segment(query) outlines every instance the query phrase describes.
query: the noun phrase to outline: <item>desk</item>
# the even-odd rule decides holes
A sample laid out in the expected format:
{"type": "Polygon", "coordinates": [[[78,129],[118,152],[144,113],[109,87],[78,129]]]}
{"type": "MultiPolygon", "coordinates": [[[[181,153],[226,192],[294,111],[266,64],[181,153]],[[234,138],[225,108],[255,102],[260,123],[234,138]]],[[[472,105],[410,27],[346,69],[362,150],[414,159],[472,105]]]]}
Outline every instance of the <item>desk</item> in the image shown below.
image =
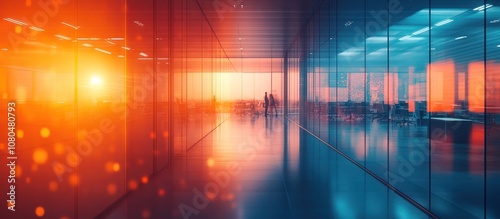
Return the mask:
{"type": "Polygon", "coordinates": [[[451,143],[469,143],[472,126],[472,120],[456,118],[431,118],[429,126],[430,132],[430,138],[433,140],[450,142],[451,143]]]}

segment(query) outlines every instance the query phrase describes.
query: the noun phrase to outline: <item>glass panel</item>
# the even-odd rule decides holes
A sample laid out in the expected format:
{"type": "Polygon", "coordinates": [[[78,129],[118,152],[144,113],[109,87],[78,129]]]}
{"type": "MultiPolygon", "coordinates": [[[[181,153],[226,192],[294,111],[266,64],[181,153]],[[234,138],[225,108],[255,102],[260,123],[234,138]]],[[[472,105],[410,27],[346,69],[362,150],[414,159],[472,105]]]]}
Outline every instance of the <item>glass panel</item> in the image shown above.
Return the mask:
{"type": "MultiPolygon", "coordinates": [[[[132,191],[138,188],[138,185],[148,182],[148,178],[153,174],[154,168],[154,155],[153,157],[154,144],[153,140],[155,137],[153,110],[154,88],[149,82],[156,74],[153,61],[154,50],[153,43],[154,37],[153,32],[143,30],[145,27],[154,25],[153,8],[153,0],[149,0],[141,3],[130,1],[127,2],[128,9],[126,19],[127,24],[126,35],[126,47],[135,48],[126,54],[127,56],[126,70],[126,94],[129,98],[126,103],[130,107],[127,112],[126,127],[126,154],[127,164],[126,183],[128,191],[132,191]]],[[[123,11],[118,9],[114,10],[123,11]]]]}
{"type": "Polygon", "coordinates": [[[429,11],[428,2],[404,2],[391,5],[388,11],[391,17],[387,40],[389,47],[384,51],[388,58],[388,68],[384,69],[383,74],[378,79],[373,78],[375,84],[377,80],[381,81],[384,92],[383,98],[384,104],[377,107],[386,112],[383,116],[386,121],[387,138],[385,142],[389,159],[387,163],[389,171],[383,175],[391,184],[425,207],[429,208],[429,165],[430,161],[429,152],[429,145],[426,106],[427,97],[425,91],[427,81],[433,84],[432,80],[426,81],[426,69],[429,59],[429,36],[426,30],[429,24],[429,11]]]}
{"type": "Polygon", "coordinates": [[[295,214],[302,218],[312,217],[317,218],[405,218],[411,214],[411,218],[429,218],[426,214],[390,190],[384,185],[375,179],[311,135],[293,124],[285,124],[285,140],[286,144],[284,154],[284,183],[289,193],[289,199],[295,214]]]}
{"type": "Polygon", "coordinates": [[[455,217],[484,217],[484,133],[484,99],[484,92],[480,91],[478,97],[475,92],[485,85],[479,80],[484,77],[484,15],[485,5],[481,2],[462,1],[455,1],[453,8],[443,2],[431,1],[430,25],[423,35],[430,35],[431,59],[427,67],[428,73],[428,110],[431,114],[430,122],[431,148],[431,208],[438,216],[455,217]],[[466,74],[465,79],[468,90],[465,101],[460,100],[458,81],[462,74],[466,74]],[[465,25],[468,29],[461,29],[465,25]]]}
{"type": "Polygon", "coordinates": [[[365,34],[364,30],[365,24],[365,14],[363,10],[365,1],[361,0],[353,1],[338,1],[338,16],[337,20],[338,38],[337,44],[338,48],[337,52],[338,64],[335,83],[336,87],[337,102],[341,113],[341,122],[338,123],[338,131],[337,140],[338,148],[360,163],[364,163],[365,157],[365,134],[358,134],[365,132],[364,114],[365,98],[365,49],[365,34]]]}
{"type": "MultiPolygon", "coordinates": [[[[103,141],[96,141],[92,148],[78,146],[84,141],[77,141],[76,136],[80,115],[78,105],[84,101],[79,102],[78,90],[80,86],[77,76],[77,61],[76,44],[71,42],[77,38],[77,33],[73,27],[78,25],[74,15],[76,2],[37,1],[40,5],[26,1],[15,1],[2,3],[0,26],[0,113],[2,114],[0,134],[0,154],[3,161],[0,184],[7,202],[0,211],[3,218],[32,218],[36,214],[35,209],[45,210],[43,216],[49,218],[70,217],[74,215],[77,187],[78,171],[82,166],[82,162],[103,168],[93,163],[86,155],[96,154],[103,141]],[[70,154],[83,158],[77,161],[66,159],[70,154]],[[36,198],[32,194],[37,194],[36,198]]],[[[96,202],[105,206],[111,199],[107,196],[96,202]]],[[[91,117],[96,121],[103,119],[96,111],[91,117]]],[[[92,109],[90,102],[85,102],[85,109],[92,109]]],[[[100,127],[94,123],[88,131],[93,130],[100,127]]]]}
{"type": "Polygon", "coordinates": [[[486,65],[485,78],[484,82],[486,86],[483,87],[484,91],[480,88],[472,92],[481,97],[483,92],[486,106],[485,113],[486,117],[484,131],[479,131],[473,137],[477,141],[474,143],[480,145],[482,136],[486,136],[485,141],[485,147],[486,181],[486,218],[500,218],[500,210],[495,204],[499,202],[500,192],[498,185],[500,178],[500,118],[500,39],[497,37],[500,33],[500,8],[497,1],[487,0],[486,3],[494,6],[487,9],[485,14],[486,16],[486,65]]]}
{"type": "Polygon", "coordinates": [[[156,73],[157,71],[156,82],[157,80],[156,95],[156,122],[157,130],[156,134],[157,142],[157,169],[161,169],[167,166],[170,160],[170,147],[171,149],[170,141],[171,137],[170,126],[170,114],[171,110],[170,99],[170,71],[171,63],[169,43],[171,39],[169,33],[171,26],[168,21],[171,15],[169,9],[169,1],[156,1],[156,7],[157,11],[155,19],[156,23],[155,29],[156,27],[157,40],[155,50],[156,50],[157,58],[156,73]]]}
{"type": "Polygon", "coordinates": [[[383,100],[386,93],[384,89],[384,76],[387,74],[389,41],[389,26],[387,5],[385,0],[367,1],[366,7],[372,9],[369,11],[365,11],[366,21],[365,29],[366,35],[366,73],[364,77],[366,92],[364,110],[366,113],[365,121],[366,127],[366,167],[382,178],[387,178],[388,163],[387,159],[388,151],[388,128],[390,123],[389,118],[389,105],[383,100]]]}
{"type": "Polygon", "coordinates": [[[338,40],[337,32],[338,28],[337,20],[338,16],[337,9],[338,2],[333,2],[330,4],[329,39],[329,60],[328,83],[328,91],[329,99],[328,103],[329,125],[329,143],[338,148],[338,140],[337,136],[338,130],[338,123],[341,122],[341,112],[339,107],[338,98],[338,89],[337,85],[338,77],[338,60],[337,56],[338,52],[338,46],[337,48],[338,40]]]}

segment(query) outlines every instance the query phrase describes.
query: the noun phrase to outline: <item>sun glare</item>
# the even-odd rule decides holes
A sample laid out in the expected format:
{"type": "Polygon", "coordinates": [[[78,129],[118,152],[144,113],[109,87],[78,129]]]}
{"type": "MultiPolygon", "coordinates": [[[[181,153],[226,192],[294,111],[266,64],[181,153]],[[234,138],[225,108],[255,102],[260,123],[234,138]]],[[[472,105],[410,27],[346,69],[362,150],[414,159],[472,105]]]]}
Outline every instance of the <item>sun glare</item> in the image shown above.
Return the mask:
{"type": "Polygon", "coordinates": [[[102,83],[102,82],[101,78],[97,76],[93,76],[91,79],[91,81],[90,81],[92,85],[101,85],[102,83]]]}

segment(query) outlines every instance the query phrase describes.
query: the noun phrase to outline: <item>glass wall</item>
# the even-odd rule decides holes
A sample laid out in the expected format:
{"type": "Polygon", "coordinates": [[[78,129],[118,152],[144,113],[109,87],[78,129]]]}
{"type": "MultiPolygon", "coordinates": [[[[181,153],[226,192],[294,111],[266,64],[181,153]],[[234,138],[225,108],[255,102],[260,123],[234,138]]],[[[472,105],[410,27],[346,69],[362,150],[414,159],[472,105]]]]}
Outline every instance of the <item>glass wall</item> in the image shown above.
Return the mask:
{"type": "Polygon", "coordinates": [[[495,1],[455,1],[451,6],[449,2],[439,1],[380,0],[330,1],[324,0],[297,36],[286,53],[289,119],[298,123],[385,182],[387,186],[392,186],[419,205],[439,217],[498,218],[500,213],[494,206],[500,194],[500,187],[494,183],[500,178],[498,167],[499,156],[498,95],[500,91],[498,85],[499,40],[495,37],[498,32],[500,5],[495,1]]]}
{"type": "Polygon", "coordinates": [[[197,142],[227,118],[224,108],[229,91],[224,89],[224,73],[235,71],[196,1],[160,1],[156,0],[140,1],[69,1],[29,0],[5,3],[1,10],[0,35],[0,112],[6,119],[0,119],[0,136],[11,136],[0,140],[0,155],[3,161],[0,186],[7,196],[7,207],[0,209],[0,214],[6,218],[92,218],[103,214],[120,198],[148,183],[155,174],[172,165],[173,158],[181,157],[197,142]]]}

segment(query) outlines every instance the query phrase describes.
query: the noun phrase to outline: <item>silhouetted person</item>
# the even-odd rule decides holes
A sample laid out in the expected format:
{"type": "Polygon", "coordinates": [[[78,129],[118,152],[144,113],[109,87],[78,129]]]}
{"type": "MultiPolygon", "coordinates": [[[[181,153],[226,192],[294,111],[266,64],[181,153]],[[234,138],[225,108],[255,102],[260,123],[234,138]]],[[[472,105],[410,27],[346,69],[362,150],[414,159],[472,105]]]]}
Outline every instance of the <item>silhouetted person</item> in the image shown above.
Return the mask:
{"type": "Polygon", "coordinates": [[[264,102],[265,112],[265,117],[267,117],[269,104],[269,100],[267,96],[267,92],[265,92],[264,102]]]}
{"type": "Polygon", "coordinates": [[[270,108],[271,106],[270,112],[272,113],[274,107],[275,113],[274,113],[277,117],[277,112],[276,103],[274,98],[272,94],[270,94],[269,96],[270,108]]]}

